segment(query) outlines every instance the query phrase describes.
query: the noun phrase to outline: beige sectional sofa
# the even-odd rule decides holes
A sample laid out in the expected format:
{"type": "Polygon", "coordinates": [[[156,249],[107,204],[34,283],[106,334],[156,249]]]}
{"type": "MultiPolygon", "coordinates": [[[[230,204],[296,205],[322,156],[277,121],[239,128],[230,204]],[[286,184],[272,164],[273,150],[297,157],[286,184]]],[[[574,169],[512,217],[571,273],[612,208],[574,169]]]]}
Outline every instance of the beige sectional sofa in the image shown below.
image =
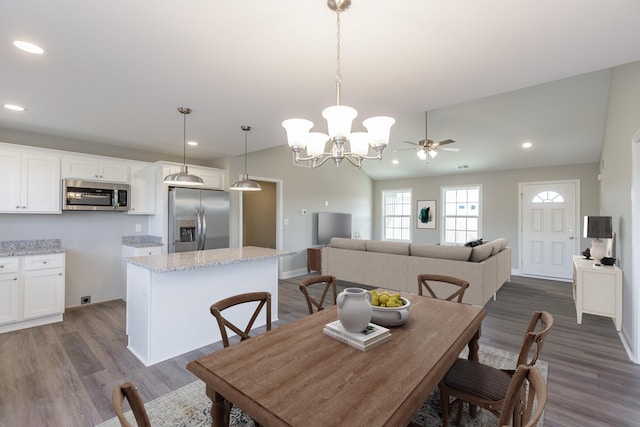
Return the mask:
{"type": "Polygon", "coordinates": [[[417,275],[427,273],[452,276],[468,280],[470,285],[465,294],[463,302],[483,306],[511,276],[511,248],[507,246],[507,239],[497,239],[474,247],[422,244],[341,238],[332,238],[330,245],[322,248],[322,274],[334,275],[337,279],[374,287],[379,287],[417,293],[418,289],[417,275]]]}

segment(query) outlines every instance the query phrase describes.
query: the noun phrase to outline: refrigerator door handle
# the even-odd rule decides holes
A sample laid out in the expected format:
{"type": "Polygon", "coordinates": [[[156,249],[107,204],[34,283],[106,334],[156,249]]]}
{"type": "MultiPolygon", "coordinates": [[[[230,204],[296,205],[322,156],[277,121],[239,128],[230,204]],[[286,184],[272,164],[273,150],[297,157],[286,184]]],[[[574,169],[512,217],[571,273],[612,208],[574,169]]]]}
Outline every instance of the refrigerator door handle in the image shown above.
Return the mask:
{"type": "Polygon", "coordinates": [[[203,207],[201,210],[201,245],[200,249],[203,250],[205,249],[206,238],[207,232],[207,226],[205,209],[203,207]]]}
{"type": "Polygon", "coordinates": [[[200,241],[202,232],[201,225],[201,219],[200,210],[196,208],[196,214],[195,229],[196,227],[195,234],[196,232],[195,238],[196,246],[196,250],[200,250],[200,241]]]}

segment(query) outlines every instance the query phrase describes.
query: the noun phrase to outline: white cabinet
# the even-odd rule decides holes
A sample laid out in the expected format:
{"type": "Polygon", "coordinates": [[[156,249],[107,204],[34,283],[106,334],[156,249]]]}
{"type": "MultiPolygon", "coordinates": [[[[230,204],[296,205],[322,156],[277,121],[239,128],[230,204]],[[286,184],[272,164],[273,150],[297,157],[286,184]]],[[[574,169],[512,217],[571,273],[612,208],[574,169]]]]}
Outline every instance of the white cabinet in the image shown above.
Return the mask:
{"type": "Polygon", "coordinates": [[[9,257],[7,258],[0,258],[0,324],[18,321],[22,316],[20,292],[22,284],[19,269],[19,257],[9,257]]]}
{"type": "Polygon", "coordinates": [[[154,165],[140,164],[133,164],[129,167],[130,171],[130,185],[131,193],[129,214],[143,214],[147,215],[156,213],[156,168],[154,165]]]}
{"type": "Polygon", "coordinates": [[[0,150],[0,188],[0,212],[7,213],[61,213],[60,178],[60,157],[42,152],[0,150]]]}
{"type": "Polygon", "coordinates": [[[64,312],[64,279],[63,254],[53,254],[51,255],[41,255],[27,256],[23,257],[24,304],[24,319],[45,316],[64,312]]]}
{"type": "Polygon", "coordinates": [[[0,285],[0,333],[61,321],[65,308],[65,280],[64,253],[0,258],[0,285]],[[10,272],[1,272],[6,269],[13,270],[10,272]]]}
{"type": "Polygon", "coordinates": [[[581,325],[583,313],[592,314],[614,318],[617,331],[621,331],[622,321],[622,270],[616,266],[596,265],[594,261],[585,259],[581,256],[573,256],[573,294],[576,306],[577,318],[577,323],[581,325]]]}
{"type": "Polygon", "coordinates": [[[115,182],[129,183],[129,171],[128,162],[104,159],[90,156],[84,157],[68,157],[66,156],[62,158],[62,178],[69,178],[115,182]]]}

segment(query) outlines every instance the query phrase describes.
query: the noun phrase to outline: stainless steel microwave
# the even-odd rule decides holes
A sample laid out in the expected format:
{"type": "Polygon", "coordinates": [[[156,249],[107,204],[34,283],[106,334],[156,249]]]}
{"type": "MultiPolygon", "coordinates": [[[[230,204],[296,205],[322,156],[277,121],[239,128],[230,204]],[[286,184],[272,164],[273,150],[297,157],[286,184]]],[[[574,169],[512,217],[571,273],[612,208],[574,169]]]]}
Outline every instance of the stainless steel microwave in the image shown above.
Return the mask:
{"type": "Polygon", "coordinates": [[[128,211],[130,206],[129,202],[130,198],[130,185],[121,183],[111,183],[70,179],[64,179],[62,183],[62,210],[76,210],[93,211],[97,210],[114,211],[128,211]]]}

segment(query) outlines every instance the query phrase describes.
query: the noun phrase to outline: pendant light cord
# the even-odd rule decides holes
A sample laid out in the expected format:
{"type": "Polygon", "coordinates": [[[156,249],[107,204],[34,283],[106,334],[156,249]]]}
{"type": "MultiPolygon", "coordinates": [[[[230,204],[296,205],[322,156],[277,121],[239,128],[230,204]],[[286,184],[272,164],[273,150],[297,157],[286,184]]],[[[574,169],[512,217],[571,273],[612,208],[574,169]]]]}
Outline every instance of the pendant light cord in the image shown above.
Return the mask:
{"type": "Polygon", "coordinates": [[[186,167],[186,113],[183,113],[183,163],[186,167]]]}
{"type": "Polygon", "coordinates": [[[247,144],[248,133],[251,129],[251,126],[242,125],[241,128],[245,133],[245,144],[244,165],[244,179],[248,180],[247,167],[247,149],[248,151],[247,144]]]}
{"type": "Polygon", "coordinates": [[[336,48],[336,62],[337,66],[336,75],[336,105],[340,105],[340,93],[342,76],[341,75],[341,60],[340,62],[341,48],[340,44],[341,38],[341,33],[340,29],[341,25],[340,10],[339,8],[336,12],[336,20],[337,30],[336,37],[337,41],[336,48]]]}

